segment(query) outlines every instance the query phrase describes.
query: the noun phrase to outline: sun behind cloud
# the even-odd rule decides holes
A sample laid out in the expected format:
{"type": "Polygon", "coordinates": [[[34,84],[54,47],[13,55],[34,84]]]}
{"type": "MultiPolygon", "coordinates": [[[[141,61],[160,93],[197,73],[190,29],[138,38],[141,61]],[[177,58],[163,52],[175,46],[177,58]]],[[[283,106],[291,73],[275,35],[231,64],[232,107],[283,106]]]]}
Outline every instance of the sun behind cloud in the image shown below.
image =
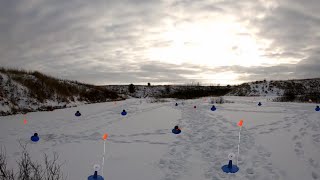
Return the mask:
{"type": "Polygon", "coordinates": [[[188,63],[211,66],[229,66],[233,65],[250,66],[257,66],[263,64],[275,63],[262,56],[263,52],[262,49],[268,47],[269,43],[268,41],[258,41],[252,34],[252,30],[248,29],[243,25],[226,18],[227,19],[215,20],[208,20],[197,22],[181,23],[177,25],[168,24],[165,32],[162,33],[160,37],[165,41],[171,42],[167,47],[151,47],[147,52],[147,57],[153,60],[175,64],[188,63]]]}

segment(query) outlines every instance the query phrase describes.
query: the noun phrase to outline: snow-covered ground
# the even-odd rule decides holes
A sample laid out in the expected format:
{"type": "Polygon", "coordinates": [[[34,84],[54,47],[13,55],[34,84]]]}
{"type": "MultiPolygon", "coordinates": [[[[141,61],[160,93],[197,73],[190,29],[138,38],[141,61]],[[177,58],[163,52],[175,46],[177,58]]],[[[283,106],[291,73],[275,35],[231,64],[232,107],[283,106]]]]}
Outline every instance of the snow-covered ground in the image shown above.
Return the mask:
{"type": "MultiPolygon", "coordinates": [[[[61,163],[65,161],[63,170],[70,180],[84,180],[93,173],[93,164],[102,164],[103,148],[103,142],[102,137],[105,132],[109,134],[106,144],[106,154],[103,172],[105,180],[216,180],[223,179],[246,180],[307,180],[320,179],[320,112],[314,111],[316,104],[286,103],[272,102],[266,97],[226,97],[224,98],[235,102],[228,104],[216,104],[217,110],[212,113],[208,98],[184,101],[184,105],[178,100],[179,106],[174,106],[175,100],[163,103],[149,103],[145,100],[133,99],[115,103],[114,102],[85,105],[74,108],[62,109],[49,112],[36,112],[20,115],[0,117],[0,140],[1,146],[5,146],[9,161],[9,166],[14,166],[16,160],[20,154],[19,141],[28,142],[33,133],[37,132],[40,137],[40,141],[36,143],[29,143],[28,148],[33,159],[41,161],[43,153],[51,154],[56,151],[60,156],[61,163]],[[228,153],[237,153],[238,134],[239,128],[236,124],[240,119],[244,120],[241,137],[239,164],[240,171],[235,174],[224,174],[220,167],[228,163],[228,153]],[[171,134],[171,130],[176,124],[182,128],[182,133],[178,135],[171,134]],[[80,118],[75,117],[74,113],[78,110],[83,114],[80,118]],[[124,117],[120,115],[124,108],[129,113],[124,117]],[[262,101],[262,107],[257,106],[258,101],[262,101]],[[22,122],[24,118],[28,121],[26,125],[22,122]],[[196,110],[192,107],[196,105],[196,110]]],[[[102,175],[102,170],[98,173],[102,175]]]]}

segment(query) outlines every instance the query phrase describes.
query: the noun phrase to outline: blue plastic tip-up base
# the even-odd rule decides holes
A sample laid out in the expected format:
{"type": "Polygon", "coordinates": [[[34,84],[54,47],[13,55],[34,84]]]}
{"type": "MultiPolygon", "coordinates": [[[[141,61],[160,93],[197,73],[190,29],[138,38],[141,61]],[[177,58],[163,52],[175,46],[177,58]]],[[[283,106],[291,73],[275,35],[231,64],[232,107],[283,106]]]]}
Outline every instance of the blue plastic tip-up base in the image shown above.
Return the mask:
{"type": "Polygon", "coordinates": [[[75,113],[75,117],[76,115],[77,117],[81,116],[81,113],[75,113]]]}
{"type": "Polygon", "coordinates": [[[31,136],[31,141],[35,142],[39,141],[40,138],[37,136],[31,136]]]}
{"type": "Polygon", "coordinates": [[[211,111],[215,111],[217,109],[215,108],[211,108],[211,111]]]}
{"type": "Polygon", "coordinates": [[[316,108],[315,111],[320,111],[320,108],[316,108]]]}
{"type": "Polygon", "coordinates": [[[127,115],[127,112],[121,112],[122,117],[123,116],[127,115]]]}
{"type": "Polygon", "coordinates": [[[172,133],[176,134],[180,134],[181,132],[181,130],[179,129],[174,129],[173,128],[172,133]]]}
{"type": "Polygon", "coordinates": [[[97,176],[95,179],[94,175],[92,175],[88,177],[88,180],[104,180],[104,178],[102,176],[98,175],[97,176]]]}
{"type": "Polygon", "coordinates": [[[222,166],[221,170],[222,168],[223,172],[228,173],[235,173],[239,171],[239,167],[235,165],[232,165],[232,168],[229,168],[228,165],[223,165],[225,166],[222,166]]]}

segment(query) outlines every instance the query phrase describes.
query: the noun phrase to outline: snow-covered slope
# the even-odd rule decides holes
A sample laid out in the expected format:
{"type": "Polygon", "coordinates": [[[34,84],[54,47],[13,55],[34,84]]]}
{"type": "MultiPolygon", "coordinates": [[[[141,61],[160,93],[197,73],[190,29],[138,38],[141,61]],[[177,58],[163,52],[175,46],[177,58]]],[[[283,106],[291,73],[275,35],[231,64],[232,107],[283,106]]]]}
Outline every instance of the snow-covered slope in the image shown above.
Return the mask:
{"type": "Polygon", "coordinates": [[[35,98],[31,97],[29,89],[13,80],[5,74],[0,73],[0,86],[1,90],[0,103],[1,104],[0,109],[0,114],[4,115],[14,113],[18,111],[26,112],[34,110],[40,110],[41,108],[50,107],[66,107],[68,103],[64,102],[60,102],[52,100],[47,100],[44,102],[40,102],[35,98]]]}
{"type": "Polygon", "coordinates": [[[227,94],[233,96],[282,96],[286,91],[290,90],[296,95],[300,95],[300,101],[307,101],[311,99],[315,102],[320,102],[320,79],[293,80],[287,81],[259,81],[247,83],[237,86],[200,86],[199,84],[181,85],[161,85],[151,86],[135,85],[133,94],[129,92],[129,85],[115,85],[97,86],[85,84],[73,81],[62,80],[51,77],[38,72],[27,72],[19,70],[7,70],[0,67],[0,115],[6,115],[33,111],[50,110],[64,108],[86,103],[106,102],[107,101],[124,99],[130,97],[142,98],[149,97],[165,97],[187,99],[213,95],[220,96],[227,94]]]}
{"type": "Polygon", "coordinates": [[[70,81],[60,80],[46,76],[37,72],[33,73],[29,73],[18,71],[14,73],[1,70],[0,75],[0,116],[5,115],[28,112],[33,111],[50,110],[64,108],[86,103],[99,102],[104,102],[113,99],[117,99],[118,97],[116,93],[90,85],[83,84],[70,81]]]}
{"type": "Polygon", "coordinates": [[[242,84],[238,86],[234,86],[233,89],[228,95],[245,96],[282,96],[286,90],[294,92],[297,95],[303,95],[309,93],[319,92],[320,90],[320,78],[316,79],[306,79],[298,80],[276,81],[258,81],[246,83],[242,84]]]}
{"type": "Polygon", "coordinates": [[[206,99],[199,99],[183,101],[177,101],[179,105],[175,106],[176,101],[168,99],[167,103],[149,103],[144,99],[130,99],[123,101],[92,104],[49,112],[34,112],[23,115],[0,117],[0,144],[6,148],[9,167],[16,167],[16,161],[20,156],[19,141],[28,143],[28,149],[33,160],[41,162],[41,154],[46,153],[50,155],[55,152],[60,155],[60,162],[64,163],[62,168],[68,180],[75,180],[84,179],[93,174],[93,165],[99,163],[102,167],[103,151],[103,134],[108,133],[109,137],[106,141],[106,152],[104,166],[99,172],[107,180],[219,180],[235,179],[240,180],[316,180],[320,178],[320,121],[320,113],[314,110],[316,104],[270,102],[268,97],[237,97],[227,96],[226,99],[235,103],[217,104],[217,111],[210,111],[211,106],[206,99]],[[221,167],[228,163],[228,154],[232,152],[237,154],[237,149],[239,128],[236,123],[241,119],[245,120],[241,132],[240,154],[238,165],[240,169],[236,174],[227,174],[221,171],[221,167]],[[36,143],[30,143],[30,136],[36,132],[40,135],[40,141],[36,143]],[[179,125],[183,132],[178,135],[172,134],[171,130],[175,125],[179,125]],[[124,108],[129,113],[124,117],[119,114],[124,108]],[[78,110],[83,114],[80,118],[75,117],[74,113],[78,110]],[[29,120],[27,124],[23,124],[23,119],[29,120]],[[262,102],[262,107],[257,106],[257,102],[262,102]],[[192,107],[196,105],[196,110],[192,107]]]}

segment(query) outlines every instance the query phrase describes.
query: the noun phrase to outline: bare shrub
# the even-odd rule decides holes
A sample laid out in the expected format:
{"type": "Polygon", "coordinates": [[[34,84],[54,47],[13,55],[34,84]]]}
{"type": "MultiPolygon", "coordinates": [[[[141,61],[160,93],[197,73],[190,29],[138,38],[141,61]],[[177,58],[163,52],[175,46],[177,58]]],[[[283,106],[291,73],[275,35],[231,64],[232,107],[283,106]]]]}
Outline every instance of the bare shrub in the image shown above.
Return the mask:
{"type": "Polygon", "coordinates": [[[1,148],[0,155],[0,179],[3,180],[14,180],[15,178],[15,176],[13,170],[9,170],[7,166],[6,155],[5,149],[1,148]]]}
{"type": "Polygon", "coordinates": [[[20,142],[20,146],[22,149],[21,155],[19,160],[17,160],[18,170],[19,171],[15,173],[13,169],[9,169],[7,165],[6,154],[5,150],[1,147],[0,156],[0,180],[64,180],[67,178],[63,176],[62,170],[62,164],[58,164],[58,159],[59,157],[57,153],[54,153],[53,157],[54,158],[50,160],[47,154],[44,154],[44,165],[41,164],[32,160],[29,153],[26,148],[27,144],[23,145],[20,142]]]}

